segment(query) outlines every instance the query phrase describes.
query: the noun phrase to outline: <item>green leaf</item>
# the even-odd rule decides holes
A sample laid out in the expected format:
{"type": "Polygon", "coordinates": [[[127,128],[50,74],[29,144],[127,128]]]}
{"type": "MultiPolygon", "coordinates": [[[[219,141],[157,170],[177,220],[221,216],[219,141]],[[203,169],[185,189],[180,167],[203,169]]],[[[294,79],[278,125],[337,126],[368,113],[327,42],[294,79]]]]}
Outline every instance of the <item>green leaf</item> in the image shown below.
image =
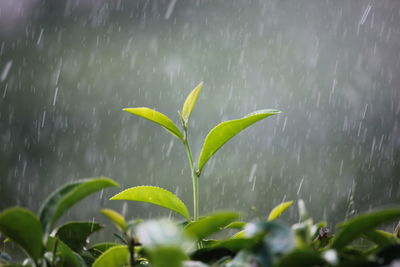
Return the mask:
{"type": "Polygon", "coordinates": [[[235,222],[230,223],[226,226],[223,228],[228,229],[237,229],[241,230],[245,227],[246,223],[246,222],[239,221],[235,221],[235,222]]]}
{"type": "Polygon", "coordinates": [[[109,209],[102,209],[100,212],[114,223],[116,227],[120,229],[121,231],[125,231],[127,226],[127,224],[123,216],[119,213],[113,210],[109,209]]]}
{"type": "Polygon", "coordinates": [[[67,210],[75,204],[81,200],[89,195],[94,193],[104,188],[118,186],[120,185],[111,179],[102,177],[100,178],[85,179],[73,182],[69,184],[65,185],[54,192],[46,199],[41,208],[39,214],[40,220],[42,224],[44,230],[47,235],[50,232],[52,227],[58,218],[67,210]]]}
{"type": "Polygon", "coordinates": [[[92,266],[93,267],[121,267],[126,265],[129,261],[129,252],[127,246],[114,246],[109,249],[99,256],[95,261],[92,266]]]}
{"type": "Polygon", "coordinates": [[[377,211],[365,214],[355,217],[340,225],[340,229],[334,238],[332,242],[332,248],[339,250],[343,248],[351,242],[362,235],[372,230],[376,227],[381,224],[387,223],[400,218],[400,208],[392,208],[394,209],[389,209],[377,211]]]}
{"type": "Polygon", "coordinates": [[[268,109],[266,110],[260,110],[249,114],[243,118],[235,120],[227,121],[221,123],[212,129],[209,133],[206,138],[199,158],[198,165],[198,172],[201,173],[202,168],[211,157],[228,141],[239,133],[246,128],[259,121],[272,115],[278,114],[281,112],[277,110],[268,109]]]}
{"type": "Polygon", "coordinates": [[[397,242],[397,238],[392,234],[381,230],[373,230],[366,233],[365,232],[363,237],[370,241],[371,241],[382,247],[389,245],[394,244],[397,242]]]}
{"type": "Polygon", "coordinates": [[[56,257],[58,258],[56,267],[62,267],[66,266],[71,267],[84,267],[85,265],[83,260],[79,255],[79,254],[74,253],[67,245],[57,238],[51,237],[51,235],[48,239],[46,247],[48,252],[49,251],[54,251],[56,245],[56,257]]]}
{"type": "Polygon", "coordinates": [[[181,117],[185,124],[187,123],[195,105],[197,101],[199,93],[200,93],[203,87],[203,82],[201,82],[195,87],[187,97],[183,106],[181,117]]]}
{"type": "Polygon", "coordinates": [[[189,220],[190,218],[189,212],[187,208],[183,202],[175,195],[167,190],[158,187],[150,186],[137,186],[125,190],[112,197],[111,200],[126,200],[144,202],[149,203],[163,207],[174,211],[180,214],[189,220]]]}
{"type": "Polygon", "coordinates": [[[142,245],[147,255],[149,255],[149,259],[151,266],[160,267],[166,266],[171,267],[179,267],[182,265],[182,261],[189,259],[185,252],[192,250],[194,244],[185,234],[182,228],[178,225],[166,219],[161,220],[151,220],[143,222],[136,227],[136,234],[142,245]]]}
{"type": "Polygon", "coordinates": [[[165,115],[159,112],[149,108],[145,107],[141,107],[137,108],[124,108],[123,110],[130,113],[141,117],[151,121],[161,126],[169,132],[180,139],[181,140],[183,140],[183,136],[179,129],[178,128],[170,118],[169,118],[165,115]]]}
{"type": "Polygon", "coordinates": [[[102,242],[104,243],[99,243],[95,244],[87,250],[93,254],[98,256],[106,251],[112,247],[117,246],[119,246],[119,244],[110,242],[102,242]]]}
{"type": "Polygon", "coordinates": [[[93,233],[103,228],[102,226],[96,223],[92,222],[69,222],[59,227],[56,232],[56,236],[73,250],[79,253],[87,243],[87,238],[93,233]]]}
{"type": "Polygon", "coordinates": [[[230,223],[238,219],[240,214],[232,212],[220,212],[218,213],[212,214],[199,219],[198,221],[193,222],[189,224],[185,227],[185,232],[190,235],[200,240],[216,232],[220,231],[224,227],[230,223]]]}
{"type": "Polygon", "coordinates": [[[289,201],[280,204],[273,208],[269,215],[267,220],[269,221],[277,219],[283,212],[293,204],[293,201],[289,201]]]}
{"type": "Polygon", "coordinates": [[[42,239],[43,241],[43,234],[42,227],[38,219],[35,214],[30,211],[26,209],[16,207],[8,209],[0,213],[0,232],[12,240],[16,243],[36,262],[42,256],[43,248],[42,239]]]}
{"type": "Polygon", "coordinates": [[[279,261],[277,265],[277,267],[286,267],[317,266],[325,266],[326,263],[322,257],[316,252],[312,250],[308,249],[301,249],[303,250],[298,249],[298,250],[291,251],[291,252],[283,256],[279,261]]]}

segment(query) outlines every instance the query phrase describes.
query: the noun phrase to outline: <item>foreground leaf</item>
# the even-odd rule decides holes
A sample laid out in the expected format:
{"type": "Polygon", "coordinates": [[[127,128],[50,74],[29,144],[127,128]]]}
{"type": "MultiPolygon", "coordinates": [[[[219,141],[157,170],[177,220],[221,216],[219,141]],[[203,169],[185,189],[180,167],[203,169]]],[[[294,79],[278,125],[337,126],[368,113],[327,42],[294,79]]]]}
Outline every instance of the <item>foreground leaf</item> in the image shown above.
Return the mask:
{"type": "Polygon", "coordinates": [[[397,243],[397,239],[393,234],[380,230],[372,230],[372,231],[365,233],[363,237],[370,241],[375,243],[381,247],[387,246],[390,245],[397,243]]]}
{"type": "Polygon", "coordinates": [[[126,265],[129,261],[129,252],[127,246],[114,246],[109,249],[99,256],[95,261],[92,266],[93,267],[121,267],[126,265]]]}
{"type": "Polygon", "coordinates": [[[35,214],[30,211],[26,209],[20,208],[10,208],[0,213],[0,232],[9,238],[17,244],[36,262],[41,257],[43,250],[43,243],[42,245],[43,234],[41,225],[38,219],[35,214]]]}
{"type": "Polygon", "coordinates": [[[368,232],[372,230],[376,227],[381,224],[387,223],[400,218],[400,208],[392,208],[394,209],[389,209],[377,211],[361,215],[351,219],[348,221],[341,224],[338,232],[334,238],[332,242],[332,248],[337,249],[341,249],[357,238],[363,234],[368,232]]]}
{"type": "Polygon", "coordinates": [[[278,114],[281,112],[277,110],[266,109],[268,110],[260,110],[247,115],[243,118],[235,120],[227,121],[221,123],[212,129],[209,133],[206,138],[199,158],[198,165],[198,172],[202,173],[201,172],[203,167],[210,158],[228,141],[239,133],[246,128],[259,121],[272,115],[278,114]]]}
{"type": "Polygon", "coordinates": [[[230,223],[240,218],[238,213],[230,212],[220,212],[218,213],[212,214],[199,219],[198,221],[193,222],[189,224],[185,227],[185,232],[194,237],[200,240],[212,234],[221,230],[230,223]]]}
{"type": "Polygon", "coordinates": [[[159,112],[149,108],[145,107],[140,107],[138,108],[124,108],[123,110],[130,113],[141,117],[151,121],[161,126],[169,132],[181,140],[183,140],[183,136],[179,129],[178,128],[170,118],[169,118],[165,115],[159,112]]]}
{"type": "Polygon", "coordinates": [[[39,214],[40,220],[42,224],[44,230],[47,235],[50,232],[52,227],[58,218],[67,210],[75,204],[84,198],[104,188],[118,186],[120,185],[111,179],[102,177],[98,178],[86,179],[73,182],[62,187],[57,190],[46,199],[41,208],[39,214]]]}
{"type": "Polygon", "coordinates": [[[74,253],[66,244],[57,238],[51,237],[49,237],[47,243],[46,247],[48,251],[54,251],[56,245],[56,255],[58,258],[57,265],[54,267],[62,267],[66,266],[71,267],[86,267],[83,260],[79,255],[79,254],[74,253]]]}
{"type": "Polygon", "coordinates": [[[70,222],[61,226],[57,229],[56,236],[73,250],[79,253],[87,243],[87,238],[93,233],[103,228],[102,226],[96,223],[92,222],[70,222]]]}
{"type": "Polygon", "coordinates": [[[291,252],[283,256],[279,261],[277,265],[277,267],[286,267],[317,266],[324,266],[326,263],[322,257],[316,252],[312,250],[304,249],[300,250],[300,249],[292,251],[291,252]]]}
{"type": "Polygon", "coordinates": [[[197,101],[199,93],[200,93],[203,87],[203,82],[201,82],[195,87],[187,97],[183,106],[182,112],[181,115],[182,119],[186,125],[192,112],[197,101]]]}
{"type": "Polygon", "coordinates": [[[100,212],[114,223],[114,225],[122,231],[125,231],[127,226],[127,224],[123,216],[119,213],[111,209],[102,209],[100,212]]]}
{"type": "Polygon", "coordinates": [[[293,201],[289,201],[280,204],[273,208],[269,215],[267,220],[269,221],[277,219],[283,212],[293,204],[293,201]]]}
{"type": "Polygon", "coordinates": [[[125,190],[112,197],[111,200],[126,200],[144,202],[149,203],[163,207],[174,211],[180,214],[189,220],[190,218],[189,211],[185,205],[177,196],[170,192],[166,190],[159,187],[149,186],[137,186],[125,190]]]}

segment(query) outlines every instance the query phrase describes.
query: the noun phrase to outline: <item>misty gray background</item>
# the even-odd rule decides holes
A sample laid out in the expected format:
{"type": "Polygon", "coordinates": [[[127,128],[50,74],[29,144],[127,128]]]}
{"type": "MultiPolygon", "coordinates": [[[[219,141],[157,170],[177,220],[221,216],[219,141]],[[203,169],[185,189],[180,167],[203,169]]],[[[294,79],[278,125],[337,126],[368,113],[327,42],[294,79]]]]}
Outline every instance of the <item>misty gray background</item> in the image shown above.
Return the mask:
{"type": "MultiPolygon", "coordinates": [[[[354,213],[399,203],[400,197],[400,116],[400,2],[396,0],[367,1],[341,0],[311,1],[228,1],[60,0],[56,1],[26,0],[1,0],[0,5],[0,210],[16,205],[24,206],[36,212],[47,195],[61,185],[84,177],[107,176],[119,182],[122,189],[139,185],[154,185],[161,186],[179,195],[191,210],[192,204],[191,179],[183,146],[172,136],[156,125],[121,111],[124,107],[147,106],[164,113],[178,123],[178,113],[186,96],[200,81],[204,81],[204,87],[191,118],[191,139],[196,160],[207,132],[220,121],[241,117],[257,109],[274,108],[282,110],[282,114],[262,121],[236,137],[220,150],[208,164],[200,181],[200,202],[202,214],[218,210],[231,209],[242,211],[245,216],[266,215],[274,205],[286,200],[304,199],[311,214],[317,220],[337,222],[354,213]]],[[[86,200],[72,209],[64,219],[104,221],[98,211],[101,207],[110,207],[125,212],[128,218],[170,216],[169,212],[162,208],[131,202],[125,211],[122,202],[107,201],[118,189],[109,189],[86,200]]],[[[296,222],[297,211],[293,207],[285,218],[296,222]]]]}

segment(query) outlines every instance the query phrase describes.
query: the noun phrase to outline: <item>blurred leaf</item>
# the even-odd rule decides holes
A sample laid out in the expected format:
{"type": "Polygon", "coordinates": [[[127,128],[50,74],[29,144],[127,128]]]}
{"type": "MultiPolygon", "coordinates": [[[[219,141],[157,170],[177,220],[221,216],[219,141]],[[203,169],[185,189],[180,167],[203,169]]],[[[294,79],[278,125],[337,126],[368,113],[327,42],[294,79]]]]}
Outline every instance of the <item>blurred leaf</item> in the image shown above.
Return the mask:
{"type": "Polygon", "coordinates": [[[241,230],[245,227],[246,223],[246,222],[237,221],[235,222],[229,223],[228,225],[223,228],[227,229],[237,229],[241,230]]]}
{"type": "Polygon", "coordinates": [[[236,252],[243,249],[247,249],[251,247],[251,246],[255,244],[256,240],[252,238],[232,238],[230,239],[217,241],[208,247],[213,248],[225,248],[230,250],[231,251],[236,252]]]}
{"type": "Polygon", "coordinates": [[[177,267],[182,266],[182,261],[189,259],[186,253],[191,251],[193,249],[194,243],[186,236],[181,227],[170,221],[165,219],[163,220],[151,220],[143,222],[136,227],[136,233],[147,255],[148,255],[151,266],[156,266],[164,267],[162,266],[177,267]]]}
{"type": "Polygon", "coordinates": [[[220,231],[224,227],[230,223],[238,219],[240,214],[232,212],[220,212],[218,213],[212,214],[201,218],[197,221],[188,224],[185,228],[185,232],[194,237],[200,240],[216,232],[220,231]]]}
{"type": "Polygon", "coordinates": [[[102,177],[98,178],[85,179],[73,182],[62,187],[58,189],[47,198],[40,209],[39,216],[45,233],[49,233],[53,225],[60,216],[67,210],[75,204],[84,198],[104,188],[118,186],[120,185],[111,179],[102,177]]]}
{"type": "Polygon", "coordinates": [[[198,165],[198,171],[201,173],[203,167],[210,158],[227,142],[243,130],[248,127],[260,120],[261,120],[272,115],[278,114],[281,112],[277,110],[268,109],[266,110],[260,110],[249,114],[243,118],[229,121],[222,122],[211,130],[208,134],[206,138],[199,158],[198,165]]]}
{"type": "MultiPolygon", "coordinates": [[[[391,245],[383,248],[377,255],[377,256],[380,260],[380,262],[382,265],[383,266],[387,266],[391,263],[396,260],[396,263],[399,259],[400,261],[400,244],[395,244],[397,245],[391,245]]],[[[395,267],[397,266],[395,262],[394,264],[390,265],[392,267],[392,266],[395,267]]]]}
{"type": "Polygon", "coordinates": [[[282,257],[278,262],[276,266],[279,267],[299,267],[320,266],[324,266],[325,262],[323,258],[316,252],[312,250],[302,249],[300,250],[295,250],[283,256],[282,257]]]}
{"type": "Polygon", "coordinates": [[[102,209],[100,212],[114,223],[116,227],[120,229],[121,231],[125,231],[127,226],[127,224],[123,216],[119,213],[111,209],[102,209]]]}
{"type": "Polygon", "coordinates": [[[73,250],[79,253],[87,243],[87,238],[93,233],[103,228],[102,226],[96,223],[92,222],[69,222],[59,227],[56,232],[56,236],[73,250]]]}
{"type": "Polygon", "coordinates": [[[57,263],[55,267],[62,267],[66,266],[71,267],[82,267],[86,266],[83,260],[79,255],[79,254],[74,253],[67,245],[57,238],[51,237],[51,235],[48,239],[46,246],[48,252],[49,251],[54,251],[56,245],[56,251],[57,263]]]}
{"type": "Polygon", "coordinates": [[[183,140],[183,136],[179,129],[178,128],[170,118],[169,118],[165,115],[159,112],[146,107],[140,107],[138,108],[124,108],[123,110],[130,113],[141,117],[151,121],[161,126],[169,132],[180,139],[181,140],[183,140]]]}
{"type": "Polygon", "coordinates": [[[226,267],[250,267],[257,266],[268,267],[272,266],[272,258],[267,254],[257,254],[251,251],[247,250],[241,250],[234,258],[232,261],[226,264],[226,267]]]}
{"type": "Polygon", "coordinates": [[[203,87],[203,82],[201,82],[195,87],[187,97],[183,106],[182,112],[181,115],[182,119],[186,125],[186,123],[187,123],[195,105],[197,101],[198,96],[201,91],[203,87]]]}
{"type": "Polygon", "coordinates": [[[183,266],[182,264],[184,260],[189,260],[189,257],[184,253],[182,249],[175,247],[159,247],[152,249],[147,251],[147,252],[149,256],[149,263],[150,261],[152,267],[179,267],[183,266]]]}
{"type": "Polygon", "coordinates": [[[188,237],[180,226],[166,219],[159,220],[149,220],[139,224],[136,228],[136,234],[140,242],[144,247],[148,249],[152,249],[158,247],[177,247],[181,248],[185,250],[189,250],[193,248],[193,241],[190,239],[188,237]]]}
{"type": "Polygon", "coordinates": [[[95,244],[88,249],[91,253],[99,255],[103,253],[110,248],[115,246],[119,246],[119,244],[108,242],[102,242],[104,243],[99,243],[95,244]]]}
{"type": "Polygon", "coordinates": [[[107,250],[96,259],[92,266],[93,267],[120,267],[125,266],[128,264],[129,260],[129,252],[127,246],[114,246],[107,250]]]}
{"type": "Polygon", "coordinates": [[[394,209],[389,209],[377,211],[357,216],[341,224],[339,230],[335,236],[332,242],[332,248],[339,250],[343,248],[351,242],[363,234],[367,233],[372,230],[376,227],[381,224],[387,223],[400,218],[400,208],[392,208],[394,209]]]}
{"type": "Polygon", "coordinates": [[[163,207],[174,211],[180,214],[189,220],[190,219],[190,215],[188,210],[184,203],[175,195],[168,191],[159,187],[149,186],[137,186],[125,190],[112,197],[111,200],[126,200],[144,202],[149,203],[163,207]]]}
{"type": "Polygon", "coordinates": [[[381,230],[373,230],[364,234],[363,237],[370,241],[375,243],[378,245],[383,247],[386,246],[393,244],[395,244],[397,241],[396,237],[392,234],[381,230]]]}
{"type": "Polygon", "coordinates": [[[293,204],[293,201],[289,201],[282,203],[273,208],[268,217],[268,221],[274,220],[278,218],[283,212],[293,204]]]}
{"type": "Polygon", "coordinates": [[[27,209],[15,207],[6,210],[0,213],[0,232],[9,238],[17,244],[36,262],[42,256],[43,248],[43,234],[42,227],[36,215],[27,209]]]}

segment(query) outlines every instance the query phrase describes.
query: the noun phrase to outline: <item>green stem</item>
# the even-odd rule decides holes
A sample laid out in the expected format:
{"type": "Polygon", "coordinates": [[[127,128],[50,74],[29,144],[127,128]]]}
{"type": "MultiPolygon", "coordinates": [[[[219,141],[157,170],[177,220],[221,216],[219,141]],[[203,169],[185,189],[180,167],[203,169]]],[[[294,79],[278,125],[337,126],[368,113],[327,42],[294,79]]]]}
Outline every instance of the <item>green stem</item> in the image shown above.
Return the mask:
{"type": "Polygon", "coordinates": [[[198,183],[199,177],[197,174],[194,166],[193,155],[188,142],[188,136],[187,129],[184,125],[184,138],[183,143],[185,147],[187,156],[188,157],[189,165],[191,170],[191,174],[193,187],[193,207],[194,213],[193,220],[196,222],[199,216],[199,187],[198,183]]]}

